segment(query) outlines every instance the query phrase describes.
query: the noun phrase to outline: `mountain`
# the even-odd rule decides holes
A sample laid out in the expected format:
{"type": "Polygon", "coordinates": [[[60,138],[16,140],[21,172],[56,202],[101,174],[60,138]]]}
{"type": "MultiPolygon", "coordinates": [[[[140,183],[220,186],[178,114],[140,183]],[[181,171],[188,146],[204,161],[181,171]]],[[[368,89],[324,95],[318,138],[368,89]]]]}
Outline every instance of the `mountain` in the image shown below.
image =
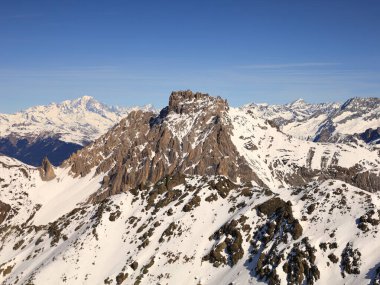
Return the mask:
{"type": "Polygon", "coordinates": [[[343,104],[333,103],[309,104],[301,99],[289,104],[282,105],[250,104],[243,107],[252,111],[255,115],[266,119],[271,120],[279,126],[283,132],[302,139],[324,142],[340,142],[344,141],[348,142],[359,141],[375,144],[379,143],[378,135],[373,132],[380,127],[380,98],[351,98],[343,104]]]}
{"type": "Polygon", "coordinates": [[[158,114],[150,111],[136,110],[131,112],[105,134],[74,154],[59,167],[52,167],[46,159],[42,168],[28,166],[14,159],[0,156],[0,283],[5,284],[328,284],[378,284],[380,280],[380,231],[380,153],[372,144],[320,143],[294,138],[282,132],[273,122],[259,117],[248,108],[232,108],[221,98],[188,91],[180,91],[171,93],[168,106],[158,114]]]}
{"type": "MultiPolygon", "coordinates": [[[[72,101],[68,100],[58,104],[54,103],[46,106],[35,106],[24,111],[13,114],[0,114],[0,153],[13,157],[31,165],[38,166],[44,157],[48,156],[51,161],[54,165],[59,165],[73,153],[108,131],[108,129],[117,123],[131,111],[139,108],[138,107],[130,108],[110,107],[101,103],[89,96],[83,96],[83,97],[72,101]]],[[[153,110],[152,106],[146,106],[141,109],[149,110],[153,110]]]]}

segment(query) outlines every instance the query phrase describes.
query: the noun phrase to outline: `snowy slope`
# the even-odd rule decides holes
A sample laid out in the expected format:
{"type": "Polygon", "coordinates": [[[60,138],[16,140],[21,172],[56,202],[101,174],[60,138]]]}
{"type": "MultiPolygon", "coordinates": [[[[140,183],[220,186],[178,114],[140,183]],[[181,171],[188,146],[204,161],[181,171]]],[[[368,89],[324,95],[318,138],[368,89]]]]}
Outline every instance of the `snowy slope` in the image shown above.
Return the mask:
{"type": "Polygon", "coordinates": [[[239,109],[231,108],[228,115],[233,123],[234,128],[232,138],[233,141],[240,153],[249,163],[251,167],[267,185],[272,188],[277,187],[283,187],[290,183],[285,177],[294,175],[295,169],[303,167],[313,171],[323,171],[332,167],[337,166],[349,168],[359,165],[363,166],[363,171],[370,170],[379,175],[380,171],[380,159],[375,150],[370,147],[364,146],[359,148],[354,145],[346,144],[332,144],[316,143],[292,137],[283,133],[270,125],[267,120],[255,116],[245,108],[239,109]]]}
{"type": "MultiPolygon", "coordinates": [[[[19,188],[8,188],[2,191],[1,199],[12,206],[13,216],[1,225],[2,246],[0,252],[0,279],[3,284],[197,284],[264,284],[271,280],[280,280],[280,284],[287,284],[286,279],[298,275],[299,266],[291,257],[297,252],[314,271],[316,267],[319,273],[309,278],[316,284],[369,284],[380,257],[379,233],[376,226],[369,225],[365,232],[358,227],[357,220],[371,210],[380,211],[379,194],[371,194],[338,181],[329,180],[321,184],[314,182],[303,187],[271,191],[248,185],[235,185],[222,177],[188,177],[182,182],[170,189],[162,187],[163,183],[142,191],[138,195],[128,192],[113,196],[101,203],[95,204],[86,203],[86,196],[99,187],[99,179],[91,176],[77,179],[77,187],[65,171],[59,170],[56,180],[42,183],[35,175],[34,169],[30,169],[32,185],[26,178],[17,178],[27,185],[21,193],[19,188]],[[354,249],[360,252],[360,273],[342,275],[342,255],[348,243],[352,243],[354,249]],[[273,201],[274,196],[291,203],[292,215],[298,222],[279,216],[278,210],[270,214],[259,208],[264,202],[273,201]],[[297,222],[302,228],[302,234],[296,234],[292,227],[297,222]],[[294,272],[284,273],[283,268],[286,263],[294,268],[294,272]],[[28,210],[15,212],[19,203],[26,206],[28,210]],[[330,260],[332,254],[339,259],[335,264],[330,260]],[[68,194],[63,200],[59,199],[64,193],[68,194]],[[16,201],[11,197],[21,195],[16,201]],[[274,256],[284,256],[277,261],[274,256]]],[[[18,169],[13,169],[12,174],[1,172],[2,177],[14,176],[18,169]]]]}

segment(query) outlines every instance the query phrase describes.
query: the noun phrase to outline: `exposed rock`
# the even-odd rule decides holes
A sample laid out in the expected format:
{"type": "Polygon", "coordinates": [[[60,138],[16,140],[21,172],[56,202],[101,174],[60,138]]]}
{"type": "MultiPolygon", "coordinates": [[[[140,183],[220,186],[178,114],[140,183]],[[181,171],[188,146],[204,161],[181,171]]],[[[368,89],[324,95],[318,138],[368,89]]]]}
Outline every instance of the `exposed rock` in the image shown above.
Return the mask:
{"type": "Polygon", "coordinates": [[[360,274],[361,258],[361,254],[358,249],[354,249],[352,243],[347,243],[347,244],[342,253],[341,258],[341,263],[342,275],[344,278],[345,274],[345,273],[350,274],[360,274]]]}
{"type": "Polygon", "coordinates": [[[213,234],[212,239],[217,240],[224,240],[223,242],[215,246],[207,255],[203,257],[203,260],[206,260],[213,264],[215,267],[219,267],[222,264],[228,264],[232,267],[243,257],[244,253],[242,246],[243,238],[241,233],[238,227],[239,223],[237,220],[233,220],[226,224],[213,234]]]}
{"type": "Polygon", "coordinates": [[[139,262],[135,261],[131,263],[130,267],[135,271],[138,267],[138,263],[139,262]]]}
{"type": "Polygon", "coordinates": [[[333,166],[322,172],[319,180],[335,179],[340,180],[362,189],[372,192],[378,191],[380,188],[380,177],[378,174],[367,171],[363,171],[363,168],[359,165],[355,165],[349,168],[345,168],[338,166],[333,166]]]}
{"type": "Polygon", "coordinates": [[[200,205],[201,199],[199,196],[195,195],[183,208],[184,213],[185,212],[188,212],[192,210],[200,205]]]}
{"type": "Polygon", "coordinates": [[[196,175],[223,175],[234,181],[239,177],[243,181],[255,181],[260,185],[265,185],[251,169],[231,141],[232,123],[225,119],[225,113],[229,108],[227,102],[219,97],[212,97],[206,94],[196,93],[189,91],[180,91],[171,93],[168,107],[163,109],[158,116],[151,112],[133,111],[122,121],[105,135],[86,148],[71,157],[64,165],[71,165],[71,169],[74,175],[86,176],[92,168],[96,166],[96,173],[109,172],[108,176],[103,182],[104,196],[100,195],[96,199],[100,200],[110,195],[133,189],[140,188],[144,185],[155,183],[167,176],[171,177],[177,174],[196,175]],[[176,116],[184,116],[181,120],[174,121],[169,119],[176,116]]]}
{"type": "Polygon", "coordinates": [[[364,171],[362,166],[357,164],[349,168],[345,168],[337,165],[332,165],[322,170],[311,169],[306,167],[299,167],[295,168],[293,173],[284,177],[285,182],[293,186],[301,186],[305,185],[310,182],[316,177],[321,181],[332,179],[340,180],[362,189],[366,190],[370,192],[377,192],[380,188],[380,176],[376,173],[368,171],[364,171]]]}
{"type": "Polygon", "coordinates": [[[380,266],[378,266],[375,271],[374,276],[371,281],[370,285],[380,285],[380,266]]]}
{"type": "Polygon", "coordinates": [[[7,204],[2,202],[1,200],[0,202],[0,225],[4,222],[7,217],[8,214],[11,210],[11,206],[7,204]]]}
{"type": "Polygon", "coordinates": [[[308,284],[313,285],[320,277],[320,273],[315,263],[315,255],[316,249],[310,245],[307,239],[305,238],[300,243],[296,243],[293,248],[289,254],[286,262],[283,267],[284,272],[287,274],[287,278],[288,284],[297,284],[299,285],[304,284],[308,284]]]}
{"type": "MultiPolygon", "coordinates": [[[[290,201],[286,202],[279,198],[275,197],[270,199],[267,201],[257,206],[257,210],[262,213],[267,215],[269,217],[273,216],[276,220],[276,229],[277,231],[284,222],[285,224],[285,231],[289,231],[291,234],[293,239],[297,239],[302,236],[303,229],[298,220],[293,217],[293,214],[290,201]]],[[[274,235],[273,231],[270,235],[274,235]]]]}
{"type": "Polygon", "coordinates": [[[377,213],[372,209],[368,211],[358,219],[357,223],[357,227],[364,232],[368,232],[370,229],[370,227],[376,229],[377,227],[380,223],[380,210],[377,211],[377,213]]]}
{"type": "Polygon", "coordinates": [[[45,157],[42,162],[42,164],[40,168],[39,168],[41,179],[44,181],[48,181],[53,180],[56,176],[52,165],[48,159],[49,158],[45,157]]]}
{"type": "Polygon", "coordinates": [[[328,259],[329,258],[331,262],[336,263],[339,261],[339,258],[332,253],[328,255],[328,259]]]}
{"type": "Polygon", "coordinates": [[[268,216],[270,216],[280,209],[283,210],[288,213],[291,213],[291,204],[287,203],[281,199],[277,197],[273,198],[272,198],[261,204],[257,206],[258,211],[268,216]]]}
{"type": "Polygon", "coordinates": [[[121,285],[128,277],[128,273],[124,273],[123,272],[119,273],[116,277],[116,283],[117,285],[121,285]]]}

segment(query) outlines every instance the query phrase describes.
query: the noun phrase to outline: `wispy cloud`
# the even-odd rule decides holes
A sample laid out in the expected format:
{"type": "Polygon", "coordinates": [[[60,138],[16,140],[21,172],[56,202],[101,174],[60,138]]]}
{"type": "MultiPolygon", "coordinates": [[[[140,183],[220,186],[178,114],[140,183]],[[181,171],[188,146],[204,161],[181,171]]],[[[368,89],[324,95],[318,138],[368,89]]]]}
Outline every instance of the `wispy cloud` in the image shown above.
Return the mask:
{"type": "Polygon", "coordinates": [[[340,65],[340,63],[332,62],[305,62],[301,63],[291,63],[271,64],[257,64],[245,65],[237,66],[238,68],[245,69],[279,69],[300,68],[305,68],[322,67],[335,66],[340,65]]]}

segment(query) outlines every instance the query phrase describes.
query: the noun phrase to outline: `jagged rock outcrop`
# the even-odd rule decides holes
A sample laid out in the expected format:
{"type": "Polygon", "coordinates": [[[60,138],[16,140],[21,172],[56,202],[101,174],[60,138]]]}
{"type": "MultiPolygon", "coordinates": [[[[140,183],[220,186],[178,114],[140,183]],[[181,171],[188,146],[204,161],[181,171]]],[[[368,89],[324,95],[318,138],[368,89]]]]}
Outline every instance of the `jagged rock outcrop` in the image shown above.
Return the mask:
{"type": "Polygon", "coordinates": [[[169,101],[169,105],[161,110],[159,114],[138,110],[132,112],[106,134],[72,156],[62,165],[70,167],[74,176],[87,176],[92,170],[95,175],[105,173],[101,189],[93,199],[101,200],[111,195],[153,184],[165,177],[177,174],[196,175],[223,175],[234,181],[248,182],[253,181],[260,186],[278,185],[283,186],[300,186],[308,183],[317,177],[319,180],[340,179],[369,191],[376,191],[380,178],[376,171],[368,171],[364,168],[351,167],[347,168],[339,166],[339,159],[344,159],[344,154],[356,149],[348,146],[333,150],[330,146],[305,143],[295,148],[291,137],[286,135],[268,121],[258,118],[248,109],[231,109],[226,100],[201,93],[187,91],[172,92],[169,101]]]}
{"type": "Polygon", "coordinates": [[[310,168],[305,167],[297,168],[292,174],[285,177],[287,183],[294,186],[300,186],[305,185],[310,182],[317,177],[319,181],[325,181],[331,179],[335,179],[340,180],[362,189],[366,190],[370,192],[377,192],[380,188],[380,176],[374,172],[366,171],[358,164],[348,168],[335,165],[329,166],[328,168],[321,170],[314,170],[310,168]]]}
{"type": "Polygon", "coordinates": [[[0,202],[0,226],[3,223],[11,209],[11,206],[7,204],[2,202],[1,200],[0,202]]]}
{"type": "Polygon", "coordinates": [[[44,181],[49,181],[55,178],[56,176],[52,165],[48,159],[49,158],[45,157],[42,162],[42,164],[40,168],[39,168],[41,179],[44,181]]]}
{"type": "Polygon", "coordinates": [[[244,181],[255,181],[261,185],[265,185],[250,168],[245,160],[240,154],[231,140],[231,131],[233,127],[226,117],[226,112],[229,108],[227,102],[219,97],[212,97],[207,94],[180,91],[171,93],[169,101],[169,106],[163,109],[158,116],[151,112],[134,111],[130,114],[104,136],[96,141],[87,148],[72,156],[65,164],[72,165],[71,169],[74,174],[83,176],[88,174],[96,166],[96,173],[109,172],[103,182],[103,188],[109,190],[103,197],[145,185],[151,183],[155,183],[164,177],[180,173],[191,175],[224,175],[235,181],[239,177],[244,181]],[[176,116],[181,119],[175,120],[176,116]]]}
{"type": "Polygon", "coordinates": [[[370,192],[377,192],[380,188],[380,177],[378,174],[363,170],[363,168],[359,165],[355,165],[349,168],[345,168],[337,166],[332,167],[323,172],[319,180],[336,179],[346,182],[359,188],[366,190],[370,192]]]}

